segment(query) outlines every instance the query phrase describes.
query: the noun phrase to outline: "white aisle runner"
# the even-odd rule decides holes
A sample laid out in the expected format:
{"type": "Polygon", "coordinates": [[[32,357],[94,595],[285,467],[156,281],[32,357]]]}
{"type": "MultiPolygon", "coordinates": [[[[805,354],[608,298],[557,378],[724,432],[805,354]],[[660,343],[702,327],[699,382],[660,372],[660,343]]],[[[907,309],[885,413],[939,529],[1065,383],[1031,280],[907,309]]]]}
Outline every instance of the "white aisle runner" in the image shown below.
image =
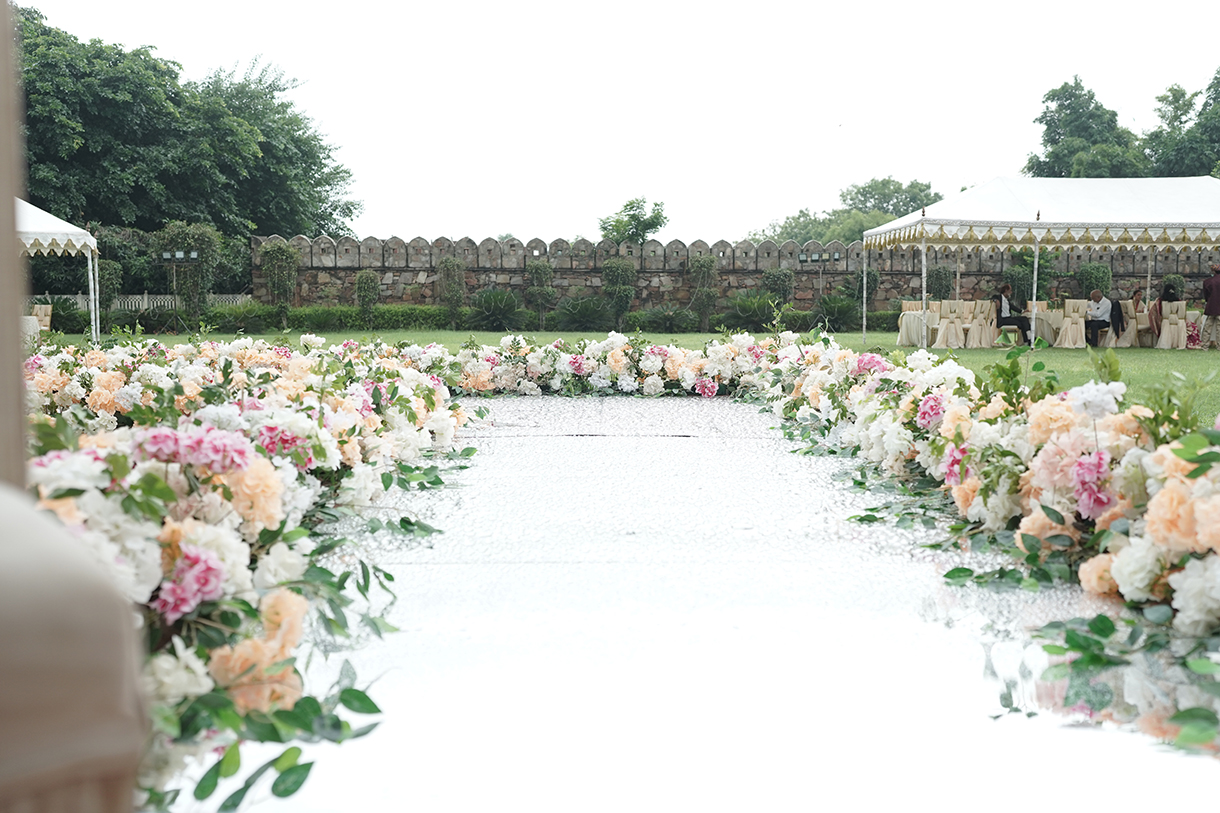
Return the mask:
{"type": "MultiPolygon", "coordinates": [[[[725,399],[535,398],[490,401],[495,426],[477,430],[468,440],[479,449],[472,468],[451,479],[459,485],[414,501],[426,520],[445,530],[430,549],[386,552],[381,563],[396,574],[400,600],[390,619],[403,630],[350,655],[362,682],[380,675],[371,693],[386,713],[383,727],[361,741],[306,750],[318,763],[299,797],[256,804],[257,811],[680,811],[1006,810],[1110,800],[1130,809],[1141,803],[1183,805],[1211,797],[1220,769],[1213,760],[1176,754],[1139,735],[1066,725],[1052,713],[989,719],[1001,710],[995,680],[986,680],[981,628],[990,623],[1003,630],[1099,611],[1070,590],[1000,595],[945,586],[940,575],[958,560],[916,547],[939,537],[856,524],[845,519],[878,499],[846,491],[835,478],[851,461],[793,455],[771,417],[725,399]]],[[[996,649],[995,666],[1016,672],[1022,651],[1012,643],[1005,668],[996,649]]]]}

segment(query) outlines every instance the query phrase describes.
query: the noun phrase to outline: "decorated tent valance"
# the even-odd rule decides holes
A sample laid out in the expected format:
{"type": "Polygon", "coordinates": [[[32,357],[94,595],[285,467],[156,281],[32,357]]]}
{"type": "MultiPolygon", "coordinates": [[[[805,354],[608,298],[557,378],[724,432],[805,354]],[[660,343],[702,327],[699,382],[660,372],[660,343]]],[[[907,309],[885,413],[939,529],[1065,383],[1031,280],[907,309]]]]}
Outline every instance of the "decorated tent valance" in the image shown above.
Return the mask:
{"type": "Polygon", "coordinates": [[[1048,248],[1160,249],[1167,248],[1198,250],[1220,248],[1220,178],[1206,177],[1178,178],[1086,179],[1028,178],[999,178],[864,233],[865,246],[872,249],[927,246],[940,249],[993,247],[1006,248],[1032,247],[1035,243],[1048,248]]]}
{"type": "Polygon", "coordinates": [[[20,199],[15,199],[17,236],[23,248],[22,254],[34,255],[47,254],[60,255],[64,254],[73,255],[84,253],[97,254],[97,241],[87,230],[73,225],[20,199]]]}

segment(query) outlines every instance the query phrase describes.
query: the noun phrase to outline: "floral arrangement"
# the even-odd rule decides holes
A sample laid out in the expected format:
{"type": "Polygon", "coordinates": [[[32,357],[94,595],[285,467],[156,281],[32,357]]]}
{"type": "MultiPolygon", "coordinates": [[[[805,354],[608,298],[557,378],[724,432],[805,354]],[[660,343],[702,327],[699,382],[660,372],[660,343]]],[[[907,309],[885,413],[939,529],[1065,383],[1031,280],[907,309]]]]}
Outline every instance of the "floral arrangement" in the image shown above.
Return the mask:
{"type": "MultiPolygon", "coordinates": [[[[343,715],[379,713],[346,663],[337,684],[325,692],[311,693],[296,666],[306,638],[349,636],[350,612],[375,636],[393,629],[373,608],[372,587],[389,591],[390,573],[352,556],[336,556],[347,541],[324,534],[325,523],[354,508],[374,504],[386,489],[414,481],[413,464],[436,451],[450,450],[456,428],[467,419],[442,379],[419,369],[428,352],[408,353],[380,344],[323,347],[322,339],[303,335],[300,351],[244,340],[174,345],[132,340],[106,349],[46,348],[26,359],[25,370],[34,441],[27,477],[41,508],[54,512],[108,571],[132,604],[149,652],[142,677],[155,727],[138,780],[144,805],[165,810],[181,792],[171,785],[191,756],[210,764],[193,793],[203,800],[240,768],[242,742],[336,741],[362,736],[377,725],[355,725],[343,715]]],[[[297,764],[301,749],[289,746],[277,759],[257,769],[220,807],[235,810],[257,779],[274,769],[273,794],[291,796],[307,778],[312,764],[297,764]]],[[[376,526],[413,529],[410,518],[376,526]]]]}

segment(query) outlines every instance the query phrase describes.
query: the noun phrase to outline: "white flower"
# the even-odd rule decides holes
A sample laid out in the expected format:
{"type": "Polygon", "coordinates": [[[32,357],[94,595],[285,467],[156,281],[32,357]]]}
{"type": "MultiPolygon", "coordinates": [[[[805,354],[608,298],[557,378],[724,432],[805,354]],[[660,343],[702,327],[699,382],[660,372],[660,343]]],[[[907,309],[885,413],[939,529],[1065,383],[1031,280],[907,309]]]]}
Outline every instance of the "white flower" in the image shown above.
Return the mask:
{"type": "Polygon", "coordinates": [[[128,411],[141,401],[141,397],[143,392],[143,386],[138,382],[132,382],[125,385],[116,391],[114,395],[114,400],[121,410],[128,411]]]}
{"type": "Polygon", "coordinates": [[[1069,397],[1073,404],[1075,411],[1082,413],[1096,420],[1118,412],[1118,405],[1117,401],[1122,399],[1126,390],[1126,384],[1121,382],[1111,382],[1103,385],[1095,380],[1068,390],[1069,397]]]}
{"type": "Polygon", "coordinates": [[[662,368],[664,363],[662,357],[658,355],[647,355],[640,361],[640,369],[645,373],[649,375],[653,375],[659,372],[662,368]]]}
{"type": "Polygon", "coordinates": [[[639,388],[639,383],[635,377],[628,375],[623,375],[618,380],[618,389],[623,392],[628,393],[635,393],[639,388]]]}
{"type": "Polygon", "coordinates": [[[1163,550],[1144,537],[1132,535],[1128,546],[1116,554],[1112,562],[1110,572],[1120,591],[1126,599],[1136,601],[1146,601],[1154,598],[1151,591],[1157,579],[1167,567],[1163,550]]]}
{"type": "Polygon", "coordinates": [[[1209,555],[1202,559],[1190,559],[1183,570],[1169,576],[1168,581],[1174,592],[1172,604],[1177,613],[1173,621],[1175,630],[1187,635],[1200,636],[1208,634],[1220,624],[1220,557],[1209,555]]]}
{"type": "Polygon", "coordinates": [[[299,341],[302,347],[308,351],[322,347],[327,341],[323,338],[311,333],[301,334],[299,341]]]}
{"type": "Polygon", "coordinates": [[[254,586],[260,590],[268,590],[283,582],[295,581],[302,578],[306,570],[307,563],[304,557],[294,551],[285,543],[277,542],[261,557],[253,577],[254,586]]]}
{"type": "Polygon", "coordinates": [[[651,396],[657,395],[664,391],[665,386],[663,381],[659,376],[654,374],[647,377],[644,382],[643,387],[643,394],[651,396]]]}
{"type": "Polygon", "coordinates": [[[164,652],[152,656],[145,665],[141,680],[146,696],[155,702],[173,706],[188,698],[193,698],[210,692],[214,685],[205,664],[183,641],[179,636],[172,636],[174,655],[164,652]]]}

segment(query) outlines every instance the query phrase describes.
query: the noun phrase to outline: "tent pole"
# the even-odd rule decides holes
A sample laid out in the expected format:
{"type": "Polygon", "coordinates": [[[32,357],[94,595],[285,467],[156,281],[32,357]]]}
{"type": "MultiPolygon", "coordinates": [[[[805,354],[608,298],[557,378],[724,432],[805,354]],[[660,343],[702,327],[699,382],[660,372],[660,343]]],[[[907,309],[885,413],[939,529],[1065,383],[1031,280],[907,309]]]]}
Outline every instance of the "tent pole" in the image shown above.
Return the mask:
{"type": "Polygon", "coordinates": [[[1034,240],[1035,255],[1034,259],[1033,282],[1032,298],[1033,304],[1031,310],[1030,332],[1033,338],[1027,337],[1030,341],[1030,346],[1032,350],[1037,335],[1036,330],[1037,308],[1038,298],[1038,280],[1040,245],[1040,241],[1035,233],[1034,240]]]}
{"type": "Polygon", "coordinates": [[[87,272],[89,303],[90,327],[90,338],[91,342],[97,342],[97,332],[96,315],[94,310],[95,296],[94,280],[92,270],[92,257],[91,252],[86,252],[87,264],[86,268],[87,272]]]}
{"type": "Polygon", "coordinates": [[[956,292],[955,298],[960,301],[961,272],[962,272],[961,246],[958,246],[956,250],[957,258],[956,292]]]}
{"type": "Polygon", "coordinates": [[[1157,253],[1155,247],[1153,247],[1152,252],[1153,252],[1151,260],[1147,266],[1147,278],[1146,291],[1144,296],[1146,302],[1151,293],[1151,282],[1153,275],[1154,267],[1157,262],[1157,253]]]}
{"type": "Polygon", "coordinates": [[[861,268],[862,275],[862,353],[867,349],[867,273],[868,269],[867,262],[867,255],[866,253],[865,260],[861,268]]]}
{"type": "Polygon", "coordinates": [[[927,303],[927,266],[926,253],[927,249],[925,236],[921,242],[921,274],[922,278],[921,299],[921,316],[922,320],[921,343],[921,348],[926,349],[928,336],[927,303]]]}

